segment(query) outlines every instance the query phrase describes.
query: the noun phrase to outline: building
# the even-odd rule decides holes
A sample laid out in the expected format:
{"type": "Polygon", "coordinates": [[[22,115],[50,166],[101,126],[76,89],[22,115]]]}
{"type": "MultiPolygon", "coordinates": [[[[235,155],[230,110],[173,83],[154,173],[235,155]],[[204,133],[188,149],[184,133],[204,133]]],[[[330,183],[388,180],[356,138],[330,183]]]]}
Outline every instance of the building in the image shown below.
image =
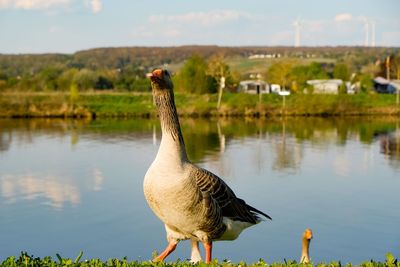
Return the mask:
{"type": "Polygon", "coordinates": [[[400,90],[400,80],[390,80],[390,81],[382,77],[377,77],[375,78],[374,79],[374,88],[376,92],[380,93],[393,94],[400,90]]]}
{"type": "Polygon", "coordinates": [[[309,80],[308,79],[307,84],[313,86],[314,91],[313,92],[313,93],[320,94],[337,94],[339,93],[339,89],[343,82],[341,79],[321,79],[319,80],[309,80]]]}
{"type": "Polygon", "coordinates": [[[279,94],[282,90],[280,85],[278,84],[271,84],[270,87],[270,91],[273,93],[279,94]]]}
{"type": "Polygon", "coordinates": [[[258,80],[259,81],[251,80],[244,80],[246,81],[242,81],[239,83],[238,92],[242,92],[252,94],[266,94],[270,93],[270,88],[269,84],[264,81],[258,80]]]}

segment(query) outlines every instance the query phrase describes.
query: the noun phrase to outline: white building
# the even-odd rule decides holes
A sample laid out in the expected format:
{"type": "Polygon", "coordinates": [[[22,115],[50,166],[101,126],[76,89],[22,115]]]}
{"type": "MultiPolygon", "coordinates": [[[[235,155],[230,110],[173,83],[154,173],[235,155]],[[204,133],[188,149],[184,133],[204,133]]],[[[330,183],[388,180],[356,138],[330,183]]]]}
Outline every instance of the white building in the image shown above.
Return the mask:
{"type": "Polygon", "coordinates": [[[339,89],[343,82],[341,79],[320,79],[318,80],[308,80],[307,83],[308,84],[313,86],[314,90],[313,92],[317,94],[337,94],[339,93],[339,89]]]}
{"type": "Polygon", "coordinates": [[[252,94],[257,94],[261,93],[262,94],[266,94],[270,93],[270,86],[265,81],[245,80],[246,81],[241,81],[239,85],[238,91],[241,92],[252,94]]]}

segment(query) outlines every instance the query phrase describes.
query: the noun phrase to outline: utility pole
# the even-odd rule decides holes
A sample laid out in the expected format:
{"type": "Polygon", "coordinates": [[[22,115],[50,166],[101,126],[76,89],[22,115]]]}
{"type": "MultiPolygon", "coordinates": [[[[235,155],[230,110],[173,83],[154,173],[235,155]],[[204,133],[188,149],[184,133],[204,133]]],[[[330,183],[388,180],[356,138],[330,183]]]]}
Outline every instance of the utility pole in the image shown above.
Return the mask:
{"type": "Polygon", "coordinates": [[[386,78],[389,82],[390,80],[390,56],[387,56],[386,61],[386,78]]]}
{"type": "Polygon", "coordinates": [[[222,95],[223,90],[225,87],[225,77],[223,76],[221,76],[219,86],[220,84],[219,88],[218,97],[217,109],[221,108],[220,107],[222,95]]]}
{"type": "MultiPolygon", "coordinates": [[[[390,56],[387,56],[385,64],[386,66],[386,78],[390,84],[390,56]]],[[[400,102],[400,98],[399,93],[400,95],[400,89],[396,87],[396,105],[399,106],[400,102]]]]}
{"type": "Polygon", "coordinates": [[[259,101],[259,108],[261,109],[262,92],[261,79],[260,81],[261,77],[261,74],[258,73],[256,76],[257,80],[257,88],[258,88],[257,92],[259,96],[258,103],[259,101]]]}

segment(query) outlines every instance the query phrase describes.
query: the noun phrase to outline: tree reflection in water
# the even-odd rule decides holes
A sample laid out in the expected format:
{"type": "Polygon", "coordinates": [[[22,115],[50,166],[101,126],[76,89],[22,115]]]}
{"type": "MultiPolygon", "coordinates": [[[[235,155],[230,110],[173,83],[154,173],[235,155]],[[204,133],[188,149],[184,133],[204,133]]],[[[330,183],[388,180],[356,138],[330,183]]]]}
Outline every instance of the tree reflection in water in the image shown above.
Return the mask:
{"type": "Polygon", "coordinates": [[[400,130],[398,127],[396,131],[387,133],[379,134],[380,150],[381,153],[385,155],[385,157],[389,162],[390,166],[394,167],[392,168],[400,169],[400,130]]]}

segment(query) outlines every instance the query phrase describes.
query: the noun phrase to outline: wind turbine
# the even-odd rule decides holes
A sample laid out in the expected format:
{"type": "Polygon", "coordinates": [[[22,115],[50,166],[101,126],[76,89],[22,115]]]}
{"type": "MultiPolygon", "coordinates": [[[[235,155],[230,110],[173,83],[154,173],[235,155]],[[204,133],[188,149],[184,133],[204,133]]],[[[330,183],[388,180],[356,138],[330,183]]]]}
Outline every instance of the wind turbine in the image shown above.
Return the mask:
{"type": "Polygon", "coordinates": [[[375,42],[375,21],[371,21],[370,24],[371,22],[371,46],[374,47],[375,47],[376,43],[375,42]]]}
{"type": "Polygon", "coordinates": [[[366,18],[364,21],[365,35],[365,41],[364,46],[368,47],[369,45],[369,22],[366,18]]]}
{"type": "Polygon", "coordinates": [[[296,47],[300,47],[301,34],[300,30],[301,30],[302,23],[300,19],[300,17],[299,17],[293,22],[293,26],[295,27],[295,35],[294,46],[296,47]]]}

